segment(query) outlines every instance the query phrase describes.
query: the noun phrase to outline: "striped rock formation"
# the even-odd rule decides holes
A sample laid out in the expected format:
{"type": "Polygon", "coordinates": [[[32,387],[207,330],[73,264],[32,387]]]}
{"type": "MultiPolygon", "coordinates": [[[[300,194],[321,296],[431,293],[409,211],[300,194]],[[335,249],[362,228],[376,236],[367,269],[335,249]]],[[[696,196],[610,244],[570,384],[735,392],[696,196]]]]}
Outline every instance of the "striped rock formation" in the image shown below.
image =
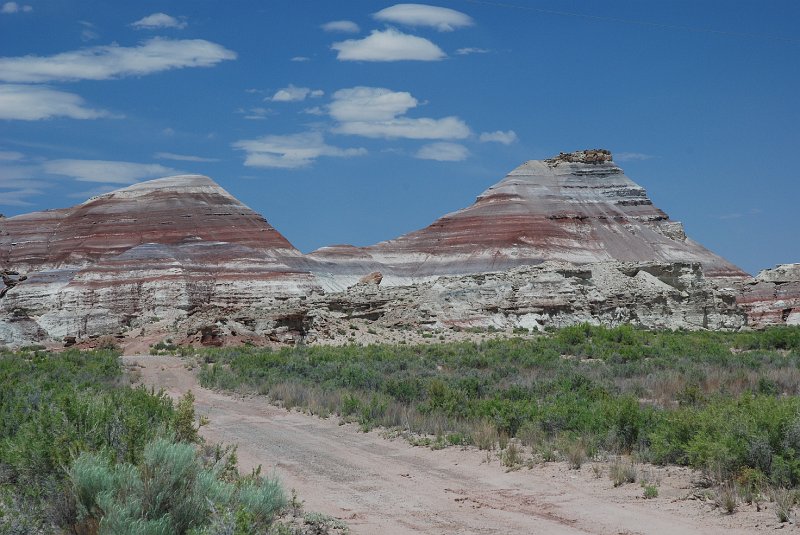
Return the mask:
{"type": "Polygon", "coordinates": [[[758,328],[773,325],[800,325],[800,264],[783,264],[771,269],[761,271],[757,276],[741,285],[741,291],[737,298],[737,303],[747,314],[749,326],[758,328]]]}
{"type": "MultiPolygon", "coordinates": [[[[0,269],[3,273],[0,301],[0,345],[19,345],[36,341],[79,342],[108,333],[127,340],[153,332],[197,342],[331,340],[349,320],[374,322],[376,328],[440,328],[472,326],[536,329],[588,321],[606,324],[630,322],[647,327],[737,329],[746,324],[743,309],[737,307],[732,286],[745,284],[746,273],[685,236],[682,226],[653,205],[643,189],[625,176],[606,150],[566,153],[550,160],[527,162],[479,196],[474,205],[443,217],[426,228],[370,247],[333,246],[303,256],[270,224],[207,177],[190,175],[148,181],[93,198],[72,208],[0,218],[0,269]]],[[[767,318],[766,304],[782,281],[764,280],[755,284],[741,305],[767,318]]]]}
{"type": "Polygon", "coordinates": [[[185,175],[144,182],[94,198],[72,208],[28,214],[0,220],[0,266],[7,271],[28,274],[24,283],[16,282],[0,301],[0,343],[11,344],[23,339],[74,337],[126,331],[153,321],[174,324],[205,308],[214,308],[222,313],[260,306],[270,306],[274,300],[309,293],[317,288],[312,275],[288,266],[303,256],[262,217],[205,176],[185,175]]]}
{"type": "Polygon", "coordinates": [[[742,270],[686,236],[681,223],[673,221],[648,198],[645,190],[630,179],[614,164],[608,151],[592,150],[563,154],[551,160],[529,161],[510,172],[504,179],[481,194],[472,206],[444,216],[425,228],[386,242],[363,248],[340,246],[322,248],[309,256],[319,261],[318,274],[326,274],[328,283],[338,288],[346,287],[368,272],[379,271],[384,275],[384,284],[404,284],[442,275],[478,273],[505,270],[513,267],[555,261],[583,264],[614,261],[624,262],[641,261],[700,263],[707,277],[748,277],[742,270]]]}

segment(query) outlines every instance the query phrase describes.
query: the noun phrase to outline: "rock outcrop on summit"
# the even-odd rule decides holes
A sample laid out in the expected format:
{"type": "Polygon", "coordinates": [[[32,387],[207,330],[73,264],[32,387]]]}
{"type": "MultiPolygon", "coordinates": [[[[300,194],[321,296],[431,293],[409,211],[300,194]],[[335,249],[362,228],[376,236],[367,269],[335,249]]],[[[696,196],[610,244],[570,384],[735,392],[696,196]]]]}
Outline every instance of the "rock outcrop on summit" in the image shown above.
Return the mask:
{"type": "Polygon", "coordinates": [[[317,271],[324,272],[327,263],[331,281],[341,280],[340,288],[346,287],[368,272],[379,271],[384,274],[384,284],[407,284],[437,276],[496,271],[548,261],[557,261],[581,264],[614,261],[699,262],[707,276],[741,278],[749,276],[739,268],[687,237],[681,223],[673,221],[649,199],[644,189],[632,181],[614,163],[608,150],[594,150],[563,154],[545,161],[529,161],[510,172],[505,178],[482,193],[473,205],[442,217],[424,229],[370,247],[358,248],[339,246],[323,248],[309,255],[322,263],[317,271]]]}
{"type": "Polygon", "coordinates": [[[205,176],[187,175],[148,181],[93,198],[75,207],[0,219],[0,346],[37,342],[85,344],[105,334],[127,341],[167,336],[184,343],[222,344],[249,341],[255,343],[336,342],[354,322],[366,323],[381,341],[397,330],[487,328],[506,330],[533,329],[587,322],[609,325],[628,323],[654,328],[739,329],[748,324],[793,323],[798,312],[797,270],[782,267],[753,281],[740,269],[688,238],[680,223],[672,221],[614,163],[608,150],[568,152],[549,160],[526,162],[479,196],[474,205],[445,216],[424,229],[368,247],[332,246],[304,256],[264,219],[205,176]]]}

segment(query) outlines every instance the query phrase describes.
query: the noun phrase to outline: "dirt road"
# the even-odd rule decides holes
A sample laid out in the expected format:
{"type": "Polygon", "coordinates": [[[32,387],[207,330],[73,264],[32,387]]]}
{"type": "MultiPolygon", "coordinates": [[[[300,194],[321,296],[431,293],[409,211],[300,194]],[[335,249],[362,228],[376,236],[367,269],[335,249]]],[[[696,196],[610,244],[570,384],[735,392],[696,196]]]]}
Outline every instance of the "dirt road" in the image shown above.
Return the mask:
{"type": "Polygon", "coordinates": [[[494,455],[488,463],[486,452],[453,448],[438,451],[412,446],[402,439],[388,440],[376,432],[362,433],[353,425],[339,425],[336,417],[325,420],[272,406],[261,398],[239,398],[204,389],[177,357],[123,356],[125,363],[139,368],[142,383],[163,389],[176,398],[191,388],[195,395],[197,411],[211,420],[201,432],[208,441],[237,444],[241,469],[246,470],[261,464],[265,474],[274,469],[288,488],[295,488],[308,509],[325,513],[346,520],[353,533],[390,535],[411,533],[450,534],[601,534],[606,535],[751,533],[778,527],[773,511],[757,513],[743,505],[736,515],[723,515],[704,501],[678,499],[690,493],[690,472],[676,468],[660,470],[659,498],[644,501],[639,483],[615,488],[607,476],[596,477],[587,466],[576,472],[559,462],[506,473],[494,455]]]}

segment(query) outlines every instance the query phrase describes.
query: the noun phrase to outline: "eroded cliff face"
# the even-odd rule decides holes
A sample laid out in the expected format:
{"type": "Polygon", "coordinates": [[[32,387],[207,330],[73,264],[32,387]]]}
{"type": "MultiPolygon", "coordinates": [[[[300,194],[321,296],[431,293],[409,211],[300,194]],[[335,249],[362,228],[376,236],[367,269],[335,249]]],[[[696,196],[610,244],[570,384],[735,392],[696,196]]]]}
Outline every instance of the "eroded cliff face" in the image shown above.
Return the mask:
{"type": "Polygon", "coordinates": [[[335,246],[304,256],[261,217],[206,177],[191,175],[149,181],[94,198],[75,207],[0,219],[0,267],[3,271],[0,301],[0,345],[19,345],[41,341],[78,343],[109,333],[126,342],[147,336],[167,335],[186,343],[319,342],[342,340],[352,321],[378,333],[375,341],[388,340],[393,332],[478,327],[505,330],[556,327],[585,322],[613,325],[628,323],[654,328],[739,329],[750,323],[795,322],[798,273],[761,275],[750,284],[741,270],[686,237],[680,224],[672,221],[614,164],[609,151],[595,150],[564,154],[550,160],[526,162],[481,195],[472,206],[445,216],[422,230],[369,247],[335,246]],[[736,304],[735,284],[745,289],[736,304]]]}
{"type": "Polygon", "coordinates": [[[359,248],[340,246],[323,248],[309,255],[321,263],[314,271],[328,274],[333,287],[344,288],[369,271],[382,271],[386,284],[405,284],[427,280],[434,276],[496,271],[548,261],[559,261],[580,264],[615,261],[628,262],[644,261],[700,263],[707,276],[742,278],[748,276],[742,270],[687,237],[680,222],[672,221],[648,199],[645,190],[631,180],[614,164],[608,151],[594,150],[563,154],[551,160],[526,162],[479,196],[472,206],[444,216],[426,228],[374,246],[359,248]]]}
{"type": "Polygon", "coordinates": [[[260,215],[252,211],[206,176],[185,175],[149,181],[100,196],[72,208],[29,214],[0,220],[0,264],[7,273],[28,274],[21,284],[20,275],[4,277],[5,290],[0,301],[0,344],[22,344],[26,342],[124,332],[158,318],[174,324],[206,307],[222,311],[267,305],[273,300],[310,292],[317,288],[312,275],[286,265],[303,256],[260,215]]]}
{"type": "Polygon", "coordinates": [[[747,280],[740,286],[741,290],[737,298],[737,303],[747,314],[750,326],[757,328],[773,325],[800,325],[800,264],[783,264],[771,269],[763,270],[754,278],[747,280]]]}
{"type": "Polygon", "coordinates": [[[75,207],[27,214],[0,220],[0,266],[24,272],[83,265],[120,254],[134,247],[147,243],[175,245],[190,240],[234,243],[271,253],[299,252],[261,216],[240,202],[208,177],[196,175],[182,175],[144,182],[93,198],[75,207]]]}
{"type": "Polygon", "coordinates": [[[660,263],[601,263],[578,266],[566,263],[547,262],[539,265],[514,268],[507,271],[459,276],[442,276],[433,281],[404,286],[383,286],[372,276],[342,291],[293,297],[260,309],[228,315],[209,309],[175,326],[175,341],[199,342],[203,333],[213,333],[219,344],[228,339],[263,341],[319,343],[347,343],[359,331],[359,340],[384,343],[400,333],[401,340],[426,332],[459,332],[472,329],[494,330],[509,333],[520,330],[536,332],[549,327],[562,327],[586,322],[611,326],[627,323],[648,328],[736,330],[744,326],[746,317],[736,306],[734,290],[721,290],[703,275],[700,264],[660,263]]]}

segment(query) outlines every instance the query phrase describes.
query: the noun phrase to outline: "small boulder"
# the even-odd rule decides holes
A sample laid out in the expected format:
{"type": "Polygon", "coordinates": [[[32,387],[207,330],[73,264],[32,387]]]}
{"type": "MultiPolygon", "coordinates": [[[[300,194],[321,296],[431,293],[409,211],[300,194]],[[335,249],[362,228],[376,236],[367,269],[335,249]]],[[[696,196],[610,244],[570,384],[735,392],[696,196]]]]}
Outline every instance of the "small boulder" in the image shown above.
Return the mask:
{"type": "Polygon", "coordinates": [[[383,277],[381,273],[376,271],[368,274],[362,277],[358,282],[358,284],[376,285],[380,285],[383,277]]]}

